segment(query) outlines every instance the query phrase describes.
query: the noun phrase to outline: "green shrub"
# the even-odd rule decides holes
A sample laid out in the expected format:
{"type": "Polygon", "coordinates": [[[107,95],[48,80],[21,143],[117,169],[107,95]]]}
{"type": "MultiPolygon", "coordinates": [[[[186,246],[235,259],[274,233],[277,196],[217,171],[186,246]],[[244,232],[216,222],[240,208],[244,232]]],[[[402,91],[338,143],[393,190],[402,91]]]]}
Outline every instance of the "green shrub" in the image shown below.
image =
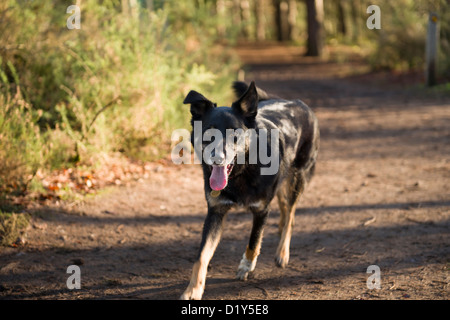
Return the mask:
{"type": "Polygon", "coordinates": [[[450,56],[448,55],[450,36],[450,24],[449,20],[450,10],[450,4],[444,0],[415,1],[411,0],[400,0],[395,2],[383,0],[375,1],[375,3],[381,7],[381,30],[369,30],[364,27],[366,39],[370,42],[368,45],[373,47],[373,51],[369,58],[370,63],[374,69],[386,69],[403,71],[410,70],[419,70],[424,69],[425,61],[425,47],[429,12],[437,12],[440,17],[440,43],[439,74],[445,74],[450,72],[450,56]]]}
{"type": "Polygon", "coordinates": [[[219,36],[215,27],[215,18],[211,13],[212,8],[208,1],[168,1],[152,12],[139,7],[138,15],[121,13],[121,2],[112,0],[97,1],[89,0],[81,2],[81,29],[69,30],[66,26],[67,1],[21,1],[7,0],[0,3],[0,14],[2,21],[0,31],[0,67],[2,71],[1,100],[1,145],[0,161],[7,163],[0,171],[0,182],[14,184],[19,180],[27,181],[37,169],[50,170],[77,164],[92,164],[101,160],[103,155],[120,152],[126,156],[147,160],[159,157],[169,150],[172,129],[188,126],[189,110],[181,101],[190,89],[203,90],[224,104],[230,97],[230,86],[239,65],[233,55],[218,44],[219,36]]]}
{"type": "Polygon", "coordinates": [[[25,101],[18,80],[17,74],[12,64],[8,63],[9,70],[17,82],[10,85],[7,80],[6,73],[0,68],[0,85],[5,89],[0,91],[0,192],[19,192],[24,191],[31,180],[42,163],[42,140],[40,134],[39,127],[35,124],[39,116],[39,111],[33,110],[28,102],[25,101]],[[13,95],[9,92],[15,92],[13,95]]]}
{"type": "Polygon", "coordinates": [[[9,246],[16,242],[16,241],[21,234],[26,228],[29,224],[30,216],[27,214],[7,213],[0,211],[0,246],[9,246]]]}
{"type": "Polygon", "coordinates": [[[406,0],[401,0],[395,3],[384,1],[380,6],[382,11],[381,18],[381,29],[366,31],[369,37],[375,44],[375,48],[369,59],[369,61],[374,69],[387,69],[404,71],[412,69],[423,68],[425,53],[426,26],[427,16],[425,12],[419,11],[414,1],[406,0]]]}

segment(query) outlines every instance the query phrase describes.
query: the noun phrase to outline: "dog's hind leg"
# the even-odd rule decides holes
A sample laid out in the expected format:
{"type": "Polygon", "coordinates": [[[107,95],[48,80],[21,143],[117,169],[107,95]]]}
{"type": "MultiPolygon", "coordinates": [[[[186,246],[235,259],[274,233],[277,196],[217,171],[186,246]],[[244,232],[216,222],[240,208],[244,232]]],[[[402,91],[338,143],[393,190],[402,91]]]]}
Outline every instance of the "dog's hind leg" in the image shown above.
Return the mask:
{"type": "Polygon", "coordinates": [[[256,264],[260,251],[263,233],[264,226],[267,220],[268,212],[267,205],[265,205],[260,208],[259,206],[251,209],[253,213],[253,225],[248,245],[244,254],[240,262],[237,273],[236,278],[242,280],[246,280],[250,272],[254,271],[256,264]]]}
{"type": "Polygon", "coordinates": [[[208,265],[216,249],[221,237],[223,222],[226,211],[209,209],[204,225],[203,230],[202,240],[199,253],[198,258],[194,265],[190,282],[188,286],[180,298],[183,300],[201,300],[204,290],[208,265]]]}
{"type": "Polygon", "coordinates": [[[280,219],[279,230],[281,237],[279,245],[277,249],[275,261],[278,266],[284,267],[288,264],[290,244],[292,233],[292,229],[294,224],[296,203],[303,192],[315,171],[315,165],[319,147],[319,143],[320,137],[317,119],[314,117],[312,130],[312,139],[304,143],[298,151],[291,170],[288,174],[286,179],[280,187],[277,194],[280,211],[280,219]]]}
{"type": "Polygon", "coordinates": [[[280,240],[276,253],[275,261],[278,266],[284,268],[289,263],[290,245],[295,216],[296,202],[303,191],[305,186],[306,180],[302,172],[297,172],[283,183],[277,194],[280,212],[280,222],[279,224],[280,240]]]}
{"type": "Polygon", "coordinates": [[[280,211],[280,218],[278,226],[278,235],[281,237],[284,227],[286,219],[287,213],[287,201],[285,196],[283,192],[285,191],[281,190],[277,193],[278,204],[280,211]]]}

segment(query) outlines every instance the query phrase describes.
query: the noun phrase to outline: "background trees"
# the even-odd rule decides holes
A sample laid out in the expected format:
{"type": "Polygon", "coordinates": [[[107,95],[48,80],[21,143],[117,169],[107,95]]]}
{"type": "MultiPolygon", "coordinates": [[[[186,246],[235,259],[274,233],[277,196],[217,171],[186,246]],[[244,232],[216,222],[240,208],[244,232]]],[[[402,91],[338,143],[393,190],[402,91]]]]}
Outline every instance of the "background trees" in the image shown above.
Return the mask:
{"type": "Polygon", "coordinates": [[[366,12],[368,3],[360,0],[336,0],[330,1],[312,0],[197,0],[198,4],[207,2],[215,4],[216,11],[229,18],[221,21],[221,27],[225,34],[237,34],[239,39],[243,41],[273,41],[288,42],[306,47],[306,54],[316,56],[323,56],[327,45],[348,45],[357,46],[367,52],[369,61],[374,69],[387,69],[406,70],[422,68],[424,61],[426,27],[429,12],[436,12],[440,17],[440,60],[439,74],[446,76],[450,76],[450,11],[450,3],[445,0],[401,0],[397,1],[379,0],[369,3],[378,5],[381,9],[382,28],[378,30],[369,30],[366,26],[366,21],[369,16],[366,12]]]}

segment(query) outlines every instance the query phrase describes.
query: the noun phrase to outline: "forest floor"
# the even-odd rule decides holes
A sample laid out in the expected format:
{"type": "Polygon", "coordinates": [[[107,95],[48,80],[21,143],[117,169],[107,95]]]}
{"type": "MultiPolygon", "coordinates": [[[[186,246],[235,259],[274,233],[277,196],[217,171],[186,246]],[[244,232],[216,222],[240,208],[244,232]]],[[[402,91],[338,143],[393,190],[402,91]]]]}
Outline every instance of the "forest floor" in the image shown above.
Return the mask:
{"type": "MultiPolygon", "coordinates": [[[[431,92],[414,83],[418,76],[366,73],[367,67],[357,59],[334,62],[302,57],[301,50],[294,47],[272,46],[243,46],[237,50],[246,64],[245,81],[255,80],[258,86],[287,99],[301,98],[316,112],[321,128],[321,145],[316,174],[298,204],[292,240],[290,264],[283,270],[275,266],[274,257],[278,241],[277,228],[279,212],[275,201],[272,205],[256,270],[246,282],[235,280],[235,274],[249,237],[252,222],[251,214],[238,210],[228,213],[222,238],[209,267],[204,299],[449,299],[450,255],[450,99],[444,95],[431,92]],[[366,271],[372,264],[380,267],[381,289],[369,289],[366,282],[371,274],[366,271]]],[[[80,202],[33,206],[33,216],[23,244],[15,247],[0,247],[0,299],[177,299],[188,284],[194,260],[197,254],[206,209],[201,168],[197,165],[176,165],[162,162],[151,166],[145,179],[119,185],[80,202]],[[66,285],[68,265],[79,264],[81,272],[81,290],[69,290],[66,285]]]]}

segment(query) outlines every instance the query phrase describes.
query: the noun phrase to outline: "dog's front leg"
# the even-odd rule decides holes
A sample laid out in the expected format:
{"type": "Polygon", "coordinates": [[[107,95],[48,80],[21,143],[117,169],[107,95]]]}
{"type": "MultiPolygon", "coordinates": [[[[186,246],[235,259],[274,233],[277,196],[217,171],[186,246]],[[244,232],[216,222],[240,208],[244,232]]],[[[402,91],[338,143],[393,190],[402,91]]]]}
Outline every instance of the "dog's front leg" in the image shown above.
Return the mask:
{"type": "Polygon", "coordinates": [[[253,210],[253,225],[248,245],[244,254],[240,262],[237,273],[236,278],[240,280],[247,280],[248,276],[250,272],[254,271],[256,264],[260,251],[264,227],[267,219],[268,213],[267,207],[263,207],[265,208],[261,210],[253,210]]]}
{"type": "Polygon", "coordinates": [[[225,217],[226,210],[222,210],[211,208],[210,207],[204,224],[201,244],[198,258],[194,265],[190,282],[187,288],[182,295],[180,299],[187,300],[201,300],[204,290],[208,265],[216,249],[221,237],[224,215],[225,217]]]}

